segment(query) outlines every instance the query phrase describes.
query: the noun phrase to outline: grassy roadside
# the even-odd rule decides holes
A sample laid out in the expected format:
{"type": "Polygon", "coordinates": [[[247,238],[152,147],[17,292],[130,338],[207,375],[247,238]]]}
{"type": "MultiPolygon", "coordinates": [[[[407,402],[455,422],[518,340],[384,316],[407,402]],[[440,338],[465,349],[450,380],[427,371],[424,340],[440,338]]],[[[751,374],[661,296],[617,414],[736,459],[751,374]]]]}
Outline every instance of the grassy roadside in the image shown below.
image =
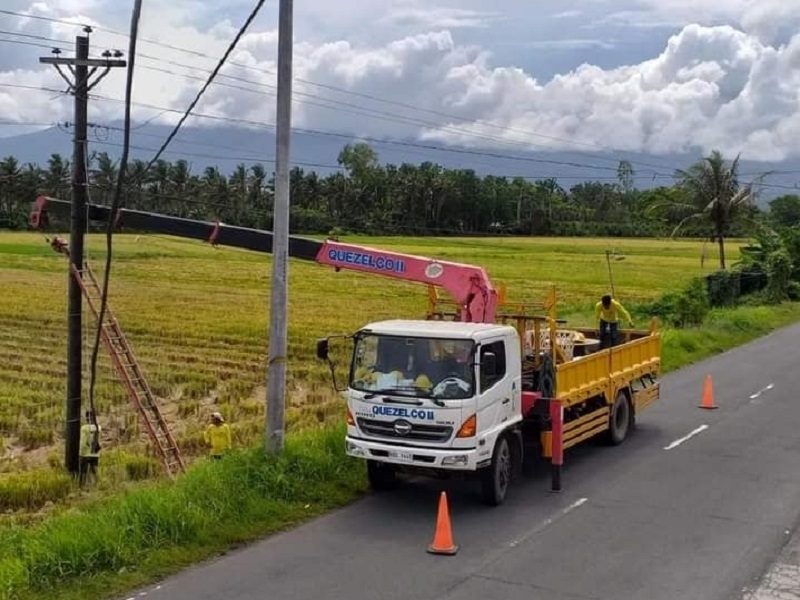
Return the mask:
{"type": "Polygon", "coordinates": [[[745,306],[729,309],[713,309],[706,318],[702,326],[680,329],[668,329],[663,332],[662,368],[665,373],[675,370],[746,343],[784,326],[800,321],[800,302],[789,302],[775,306],[745,306]]]}
{"type": "MultiPolygon", "coordinates": [[[[367,489],[361,464],[345,457],[342,445],[344,427],[340,423],[289,437],[285,455],[278,460],[265,457],[259,449],[235,453],[219,464],[200,464],[174,485],[155,483],[48,518],[32,527],[0,528],[0,600],[107,598],[160,578],[237,545],[252,541],[349,503],[367,489]]],[[[800,319],[800,303],[712,311],[703,326],[664,332],[664,371],[670,371],[741,344],[800,319]]]]}
{"type": "Polygon", "coordinates": [[[276,460],[257,449],[235,452],[219,463],[200,462],[175,484],[156,483],[59,514],[31,527],[0,528],[0,599],[109,597],[239,545],[292,526],[350,502],[367,489],[361,465],[345,456],[342,443],[345,426],[337,424],[289,437],[284,455],[276,460]]]}

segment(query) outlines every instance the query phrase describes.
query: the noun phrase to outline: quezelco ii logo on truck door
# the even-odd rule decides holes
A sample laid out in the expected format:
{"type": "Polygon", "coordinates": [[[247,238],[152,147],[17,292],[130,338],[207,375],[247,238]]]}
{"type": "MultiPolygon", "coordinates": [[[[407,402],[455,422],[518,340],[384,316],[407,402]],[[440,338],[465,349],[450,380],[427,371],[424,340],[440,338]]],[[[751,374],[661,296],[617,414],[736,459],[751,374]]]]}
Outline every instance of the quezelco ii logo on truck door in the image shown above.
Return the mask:
{"type": "Polygon", "coordinates": [[[409,434],[412,429],[412,425],[407,421],[403,420],[399,420],[394,422],[393,427],[396,434],[400,436],[405,436],[409,434]]]}

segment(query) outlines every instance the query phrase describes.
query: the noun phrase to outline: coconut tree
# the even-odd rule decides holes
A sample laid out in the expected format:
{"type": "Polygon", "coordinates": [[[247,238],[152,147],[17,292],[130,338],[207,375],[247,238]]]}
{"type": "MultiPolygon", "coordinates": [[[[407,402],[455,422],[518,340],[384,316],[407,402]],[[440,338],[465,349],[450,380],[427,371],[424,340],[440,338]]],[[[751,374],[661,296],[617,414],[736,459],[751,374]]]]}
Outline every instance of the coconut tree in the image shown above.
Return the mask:
{"type": "Polygon", "coordinates": [[[739,155],[728,165],[719,151],[715,150],[709,155],[685,170],[677,170],[676,177],[679,194],[659,195],[648,210],[664,212],[679,220],[672,233],[673,237],[687,225],[692,224],[709,231],[712,240],[717,242],[719,250],[720,269],[726,269],[725,240],[730,234],[733,225],[749,222],[757,228],[757,223],[753,217],[756,197],[755,187],[767,174],[763,174],[747,184],[741,184],[739,180],[739,155]]]}

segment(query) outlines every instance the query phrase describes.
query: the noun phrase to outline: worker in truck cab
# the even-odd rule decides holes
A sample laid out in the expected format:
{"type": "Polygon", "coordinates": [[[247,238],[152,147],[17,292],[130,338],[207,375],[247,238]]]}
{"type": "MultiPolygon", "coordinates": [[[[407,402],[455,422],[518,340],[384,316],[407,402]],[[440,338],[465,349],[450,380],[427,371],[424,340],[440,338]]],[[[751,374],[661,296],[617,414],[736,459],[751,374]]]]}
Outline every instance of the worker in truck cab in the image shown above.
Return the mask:
{"type": "Polygon", "coordinates": [[[428,363],[425,359],[423,345],[414,343],[409,343],[404,339],[382,339],[375,363],[371,366],[361,365],[356,368],[354,375],[354,381],[363,383],[366,389],[389,390],[411,386],[423,391],[428,392],[433,388],[433,384],[429,376],[424,371],[428,363]]]}
{"type": "Polygon", "coordinates": [[[433,396],[440,398],[464,398],[472,393],[474,386],[473,364],[471,358],[471,344],[455,341],[445,346],[442,358],[437,362],[435,376],[437,383],[433,390],[433,396]]]}
{"type": "Polygon", "coordinates": [[[633,327],[633,322],[631,316],[621,303],[612,298],[611,295],[606,294],[602,297],[601,301],[596,304],[595,311],[595,318],[598,324],[600,344],[600,349],[611,348],[619,343],[619,326],[620,316],[624,317],[630,327],[633,327]]]}

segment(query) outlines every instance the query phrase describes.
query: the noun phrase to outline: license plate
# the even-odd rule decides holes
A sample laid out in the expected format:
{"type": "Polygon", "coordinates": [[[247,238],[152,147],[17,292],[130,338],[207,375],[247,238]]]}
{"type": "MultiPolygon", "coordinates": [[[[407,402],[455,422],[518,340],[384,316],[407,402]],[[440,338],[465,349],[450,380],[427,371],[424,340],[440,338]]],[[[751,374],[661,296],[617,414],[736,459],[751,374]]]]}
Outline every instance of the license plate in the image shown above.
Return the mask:
{"type": "Polygon", "coordinates": [[[411,453],[393,451],[389,451],[388,455],[391,458],[398,459],[407,462],[413,462],[413,454],[411,453]]]}

